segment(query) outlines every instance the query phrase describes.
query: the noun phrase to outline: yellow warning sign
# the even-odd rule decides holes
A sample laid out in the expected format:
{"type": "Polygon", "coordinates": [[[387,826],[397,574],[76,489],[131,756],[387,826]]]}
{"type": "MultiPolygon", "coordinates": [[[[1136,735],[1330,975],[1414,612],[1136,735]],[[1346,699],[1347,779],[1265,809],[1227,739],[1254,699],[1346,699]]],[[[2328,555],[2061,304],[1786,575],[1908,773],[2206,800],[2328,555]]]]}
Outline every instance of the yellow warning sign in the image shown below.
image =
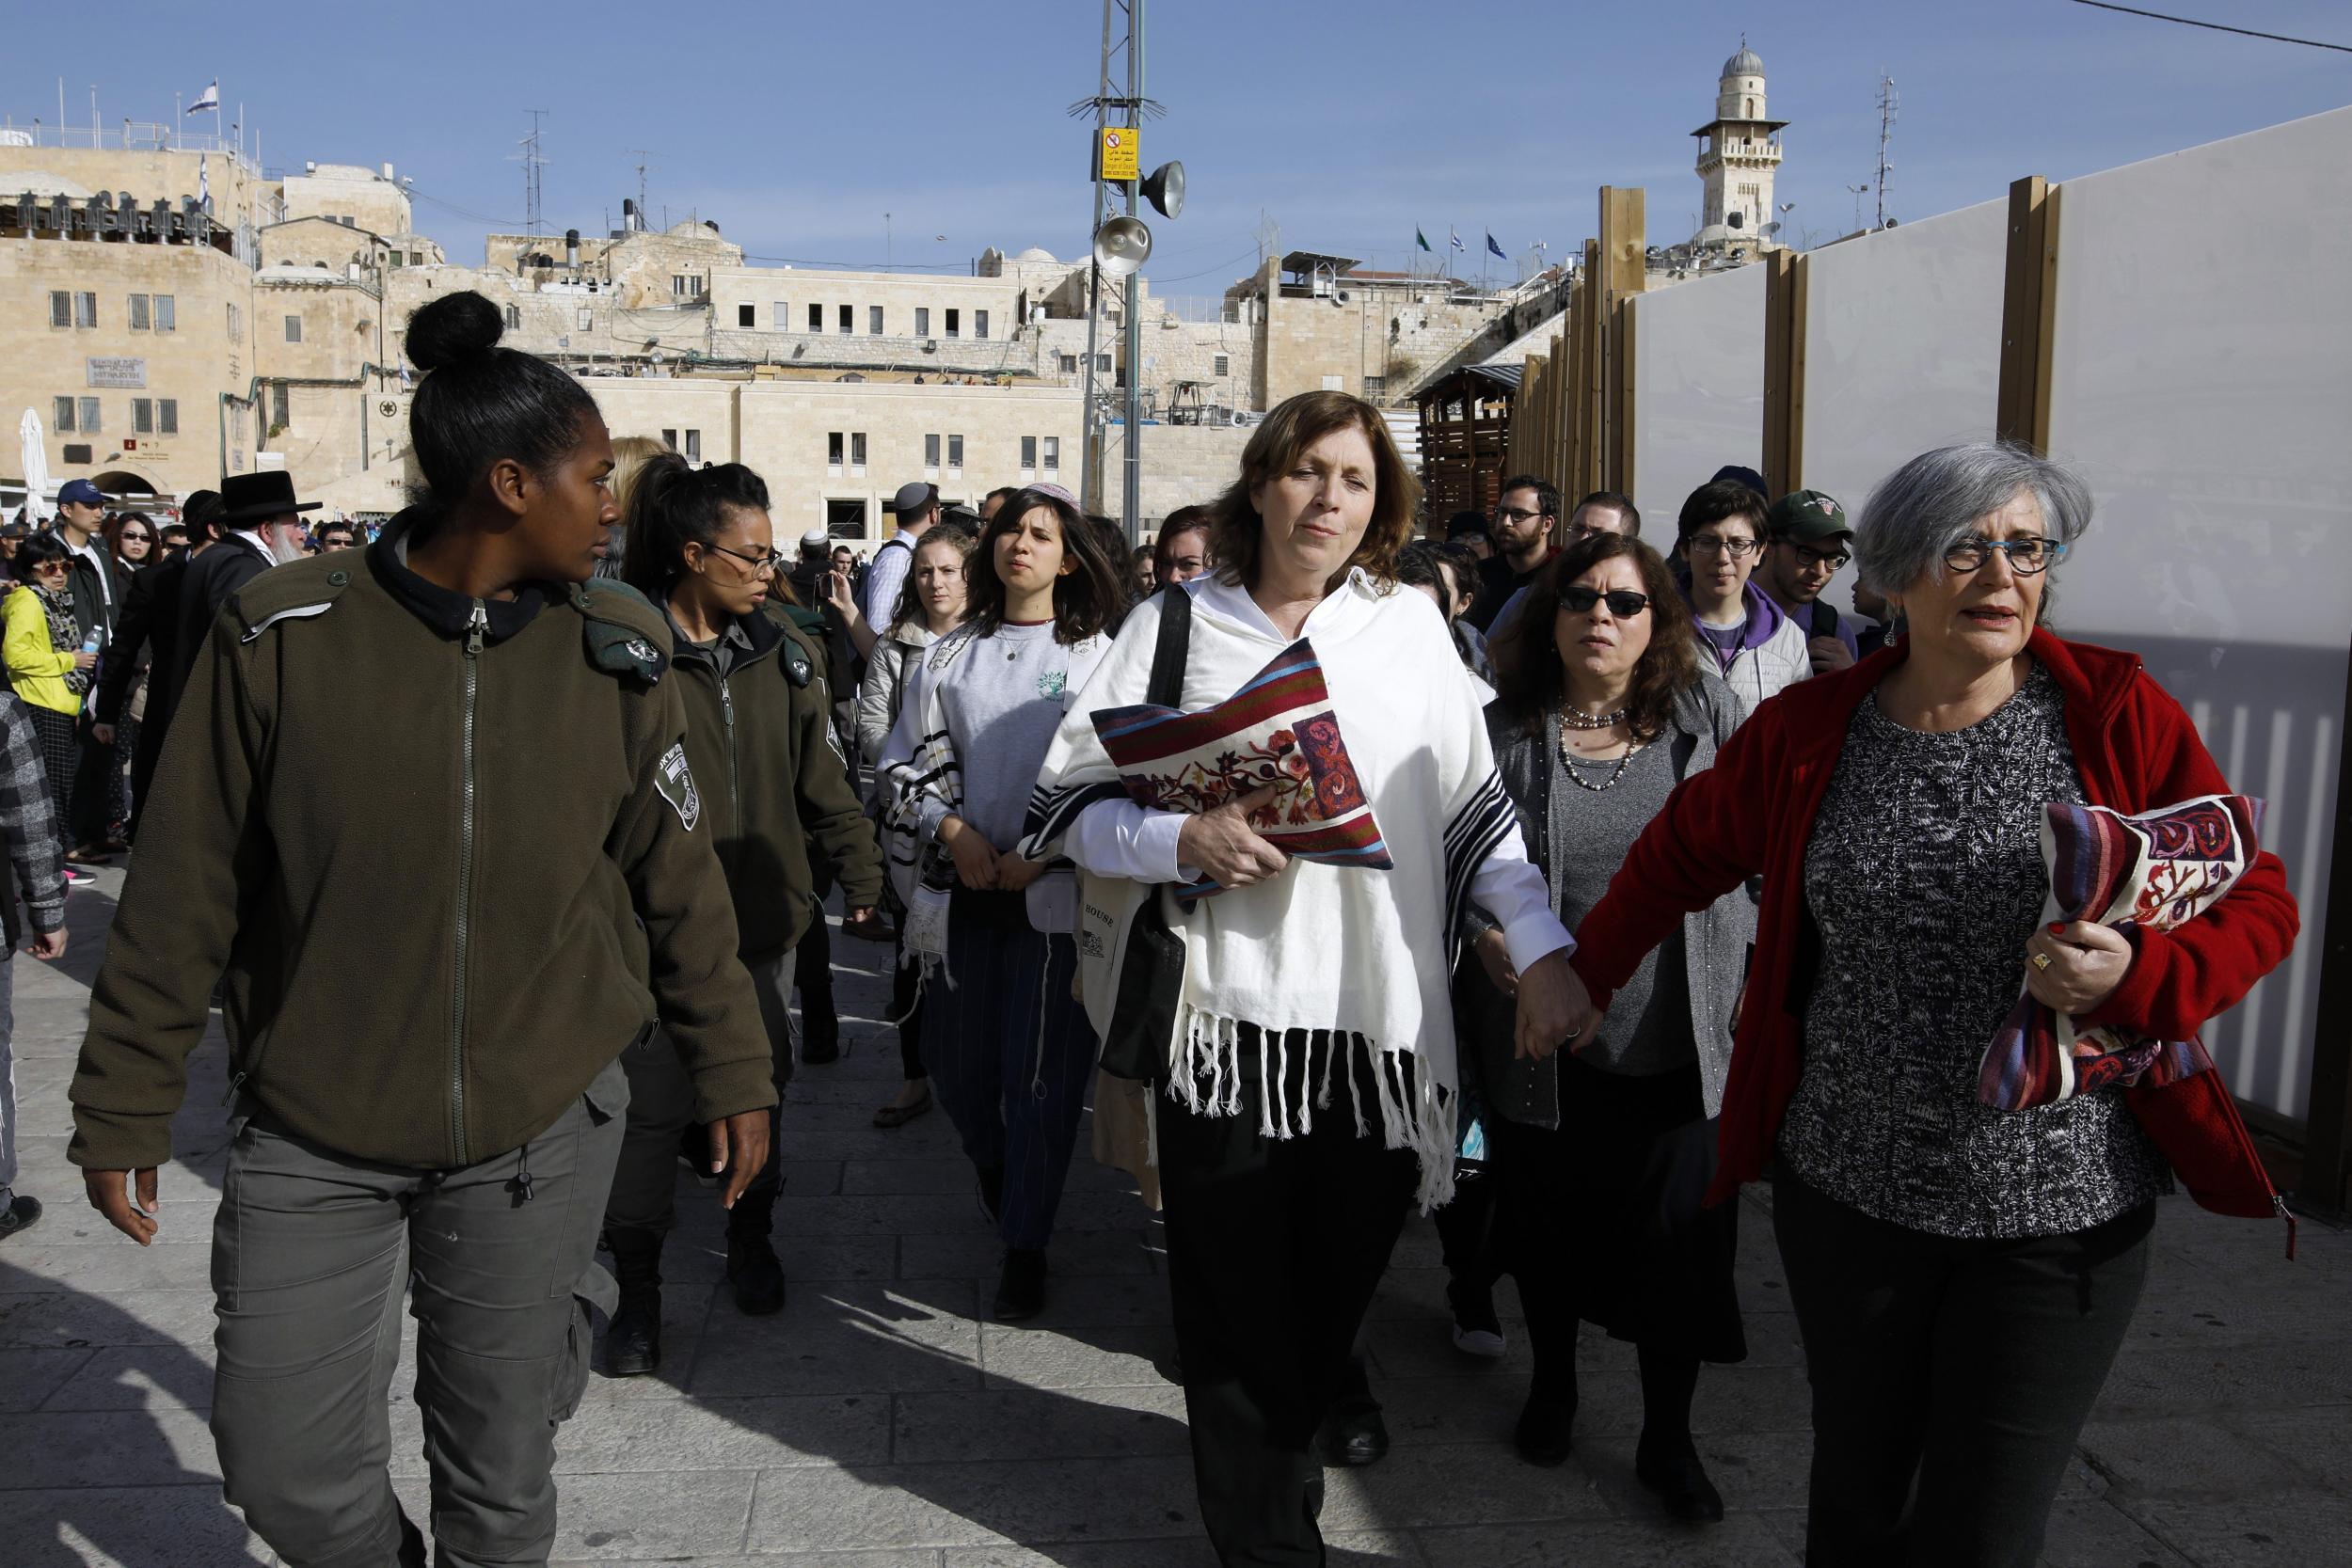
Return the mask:
{"type": "Polygon", "coordinates": [[[1102,129],[1099,164],[1099,179],[1111,182],[1134,182],[1139,179],[1139,138],[1137,130],[1129,126],[1102,129]]]}

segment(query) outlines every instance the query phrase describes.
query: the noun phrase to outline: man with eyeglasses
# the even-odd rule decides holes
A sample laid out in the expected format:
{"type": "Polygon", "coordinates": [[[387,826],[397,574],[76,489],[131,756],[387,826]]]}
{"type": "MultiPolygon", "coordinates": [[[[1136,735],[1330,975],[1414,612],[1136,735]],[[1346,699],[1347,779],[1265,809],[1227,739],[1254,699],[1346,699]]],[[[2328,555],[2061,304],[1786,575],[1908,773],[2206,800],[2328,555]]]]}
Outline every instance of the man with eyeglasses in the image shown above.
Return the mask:
{"type": "Polygon", "coordinates": [[[1805,489],[1789,492],[1773,503],[1765,522],[1766,548],[1754,578],[1756,587],[1773,601],[1805,634],[1812,673],[1819,675],[1850,667],[1859,657],[1854,626],[1842,620],[1834,607],[1820,600],[1820,594],[1850,559],[1853,534],[1842,506],[1822,491],[1805,489]]]}
{"type": "Polygon", "coordinates": [[[1739,481],[1717,479],[1698,487],[1686,500],[1678,516],[1676,560],[1687,574],[1685,592],[1693,611],[1700,646],[1747,712],[1813,672],[1805,637],[1779,606],[1750,581],[1763,547],[1767,505],[1762,495],[1739,481]]]}
{"type": "Polygon", "coordinates": [[[1560,500],[1559,487],[1535,476],[1523,474],[1504,480],[1492,517],[1493,557],[1481,563],[1479,590],[1462,617],[1483,633],[1486,632],[1506,602],[1556,553],[1560,500]]]}

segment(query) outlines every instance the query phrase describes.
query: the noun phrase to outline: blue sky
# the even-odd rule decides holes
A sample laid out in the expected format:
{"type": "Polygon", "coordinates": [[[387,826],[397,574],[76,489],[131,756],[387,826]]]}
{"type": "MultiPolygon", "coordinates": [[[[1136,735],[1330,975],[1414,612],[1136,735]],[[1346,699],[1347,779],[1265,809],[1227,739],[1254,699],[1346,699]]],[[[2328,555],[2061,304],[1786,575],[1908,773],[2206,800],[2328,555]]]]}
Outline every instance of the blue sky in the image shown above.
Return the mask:
{"type": "MultiPolygon", "coordinates": [[[[1486,227],[1516,258],[1542,239],[1558,258],[1592,231],[1599,184],[1646,186],[1652,243],[1682,237],[1699,206],[1690,132],[1710,117],[1715,75],[1743,32],[1768,66],[1772,113],[1790,122],[1777,199],[1797,202],[1788,226],[1825,240],[1852,227],[1851,186],[1874,178],[1877,76],[1892,73],[1900,96],[1890,195],[1894,215],[1912,220],[2000,195],[2013,177],[2077,175],[2352,103],[2352,55],[2236,38],[2047,0],[1756,6],[1696,0],[1636,8],[1543,3],[1462,5],[1160,0],[1148,12],[1147,91],[1170,111],[1145,134],[1145,166],[1181,157],[1192,185],[1182,221],[1155,224],[1154,289],[1214,295],[1252,262],[1262,212],[1279,223],[1282,244],[1404,266],[1417,224],[1441,251],[1457,226],[1476,261],[1486,227]]],[[[191,97],[217,73],[232,117],[241,100],[271,166],[389,161],[417,181],[419,226],[464,261],[479,261],[481,235],[524,215],[517,142],[544,107],[548,225],[599,230],[636,189],[633,149],[647,149],[653,215],[712,217],[754,256],[798,262],[961,268],[987,245],[1080,251],[1089,213],[1085,129],[1063,111],[1092,88],[1101,18],[1095,0],[870,5],[699,0],[665,28],[644,4],[414,4],[403,8],[242,0],[231,10],[190,4],[18,8],[0,76],[0,113],[54,121],[62,60],[70,121],[86,124],[94,82],[103,121],[169,119],[174,91],[191,97]]],[[[2352,8],[2338,0],[2162,0],[2151,8],[2352,44],[2352,8]]]]}

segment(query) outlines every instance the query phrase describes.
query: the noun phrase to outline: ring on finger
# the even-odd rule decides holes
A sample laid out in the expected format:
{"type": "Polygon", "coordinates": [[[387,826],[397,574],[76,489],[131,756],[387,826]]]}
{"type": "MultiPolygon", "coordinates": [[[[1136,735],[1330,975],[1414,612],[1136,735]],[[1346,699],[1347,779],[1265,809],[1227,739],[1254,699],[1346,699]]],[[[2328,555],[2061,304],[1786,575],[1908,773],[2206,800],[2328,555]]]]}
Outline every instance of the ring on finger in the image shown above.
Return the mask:
{"type": "Polygon", "coordinates": [[[2053,966],[2053,960],[2047,954],[2036,953],[2030,956],[2028,960],[2038,972],[2047,973],[2053,966]]]}

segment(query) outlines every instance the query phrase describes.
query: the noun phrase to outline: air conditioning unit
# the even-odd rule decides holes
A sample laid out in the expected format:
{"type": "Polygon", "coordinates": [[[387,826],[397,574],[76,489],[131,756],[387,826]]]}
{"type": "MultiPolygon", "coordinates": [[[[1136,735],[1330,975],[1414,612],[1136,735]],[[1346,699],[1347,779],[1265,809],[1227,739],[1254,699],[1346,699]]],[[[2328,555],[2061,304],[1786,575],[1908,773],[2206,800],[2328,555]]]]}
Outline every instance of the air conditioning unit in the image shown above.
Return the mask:
{"type": "Polygon", "coordinates": [[[929,354],[936,354],[938,350],[938,341],[935,338],[925,341],[922,351],[929,354]]]}

